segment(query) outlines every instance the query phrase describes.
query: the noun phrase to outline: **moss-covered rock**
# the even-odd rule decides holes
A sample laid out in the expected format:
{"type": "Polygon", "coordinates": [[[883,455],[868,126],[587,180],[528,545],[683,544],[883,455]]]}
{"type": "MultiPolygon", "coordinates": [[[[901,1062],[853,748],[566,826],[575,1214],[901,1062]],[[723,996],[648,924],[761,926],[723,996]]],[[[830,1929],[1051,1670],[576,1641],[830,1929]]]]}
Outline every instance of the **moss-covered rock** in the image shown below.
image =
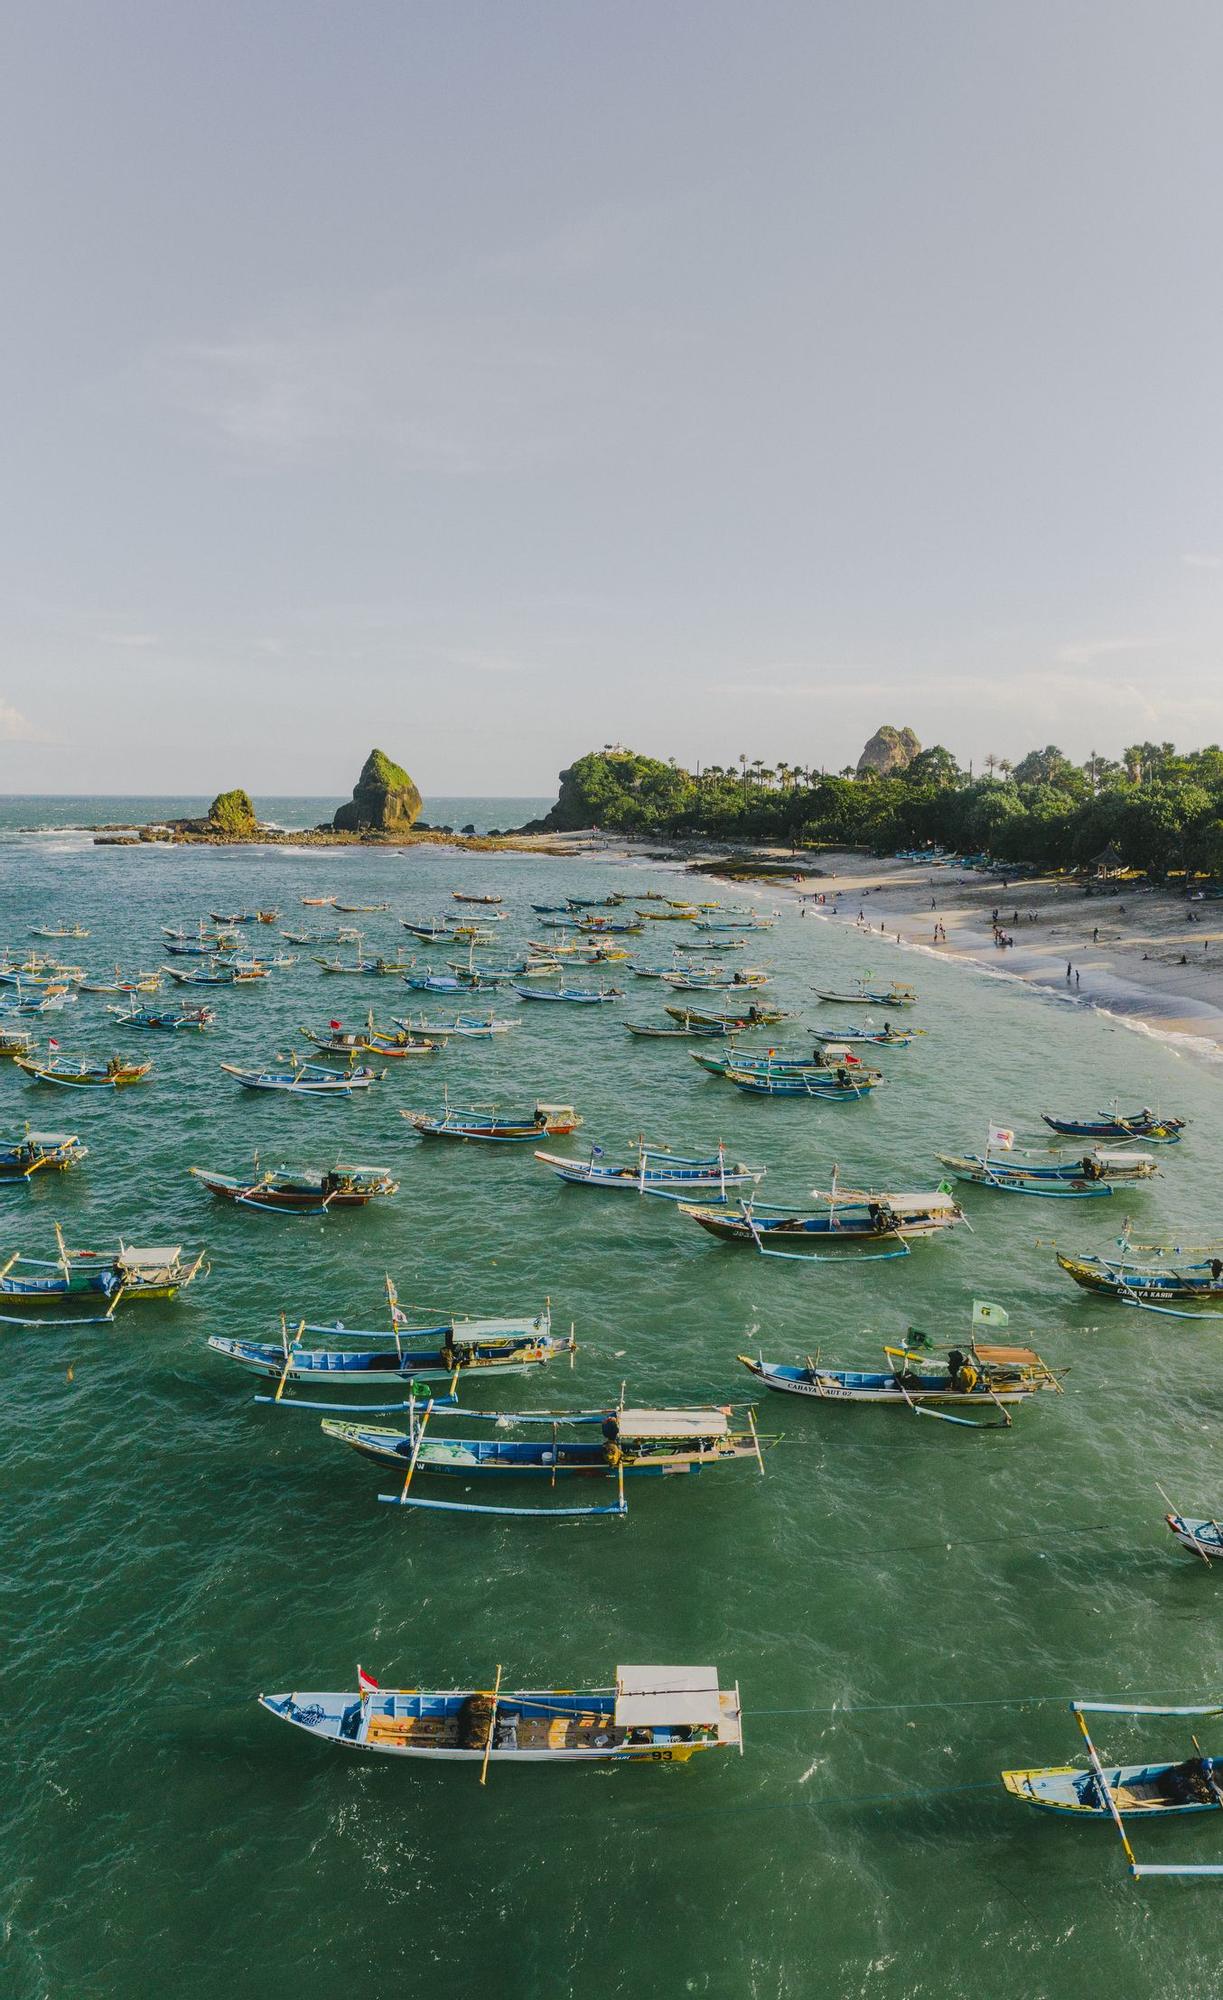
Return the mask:
{"type": "Polygon", "coordinates": [[[209,831],[231,838],[250,837],[258,831],[258,823],[251,799],[244,789],[234,789],[218,795],[213,801],[208,814],[209,831]]]}
{"type": "Polygon", "coordinates": [[[423,807],[420,794],[407,772],[376,747],[367,759],[354,790],[352,799],[335,812],[333,823],[335,830],[357,832],[372,830],[399,832],[411,829],[423,807]]]}

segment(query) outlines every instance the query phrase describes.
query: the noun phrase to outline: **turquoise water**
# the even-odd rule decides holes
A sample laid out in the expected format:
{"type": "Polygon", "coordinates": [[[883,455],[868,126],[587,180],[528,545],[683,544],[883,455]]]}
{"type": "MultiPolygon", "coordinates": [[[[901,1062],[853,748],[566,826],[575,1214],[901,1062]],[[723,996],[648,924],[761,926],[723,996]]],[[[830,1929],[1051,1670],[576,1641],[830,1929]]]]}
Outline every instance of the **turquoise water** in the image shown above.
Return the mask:
{"type": "MultiPolygon", "coordinates": [[[[1115,1021],[945,962],[908,958],[788,908],[756,951],[801,1022],[817,1018],[810,984],[872,970],[913,976],[927,1038],[884,1057],[890,1084],[868,1103],[824,1107],[746,1098],[697,1070],[683,1046],[632,1042],[619,1019],[659,1017],[660,987],[628,977],[617,1009],[529,1009],[518,1033],[395,1070],[368,1096],[337,1105],[251,1097],[217,1068],[301,1045],[300,1025],[448,1005],[380,982],[326,979],[307,961],[258,989],[220,994],[210,1037],[127,1038],[157,1060],[154,1082],[98,1104],[0,1072],[4,1130],[72,1126],[91,1147],[82,1171],[0,1196],[5,1250],[49,1255],[56,1218],[76,1246],[128,1240],[208,1246],[212,1272],[174,1304],[132,1303],[107,1330],[4,1331],[8,1357],[2,1524],[8,1781],[2,1834],[7,1996],[114,1996],[556,1995],[873,1996],[1218,1994],[1223,1931],[1217,1885],[1131,1884],[1115,1836],[1026,1813],[996,1783],[1000,1767],[1076,1759],[1070,1695],[1193,1701],[1218,1694],[1218,1579],[1171,1542],[1156,1481],[1188,1511],[1218,1512],[1218,1331],[1093,1302],[1057,1271],[1048,1241],[1102,1248],[1129,1207],[1146,1235],[1210,1240],[1223,1196],[1217,1073],[1115,1021]],[[469,1390],[483,1408],[631,1397],[669,1401],[749,1396],[740,1351],[866,1364],[911,1323],[962,1342],[974,1296],[999,1302],[1066,1380],[999,1433],[767,1398],[759,1421],[784,1437],[760,1476],[738,1465],[698,1482],[637,1482],[626,1522],[559,1523],[400,1515],[375,1503],[386,1476],[322,1437],[309,1416],[253,1407],[254,1382],[207,1352],[213,1331],[271,1337],[277,1313],[378,1324],[385,1271],[419,1307],[530,1313],[547,1297],[581,1342],[575,1367],[469,1390]],[[934,1185],[936,1149],[978,1147],[990,1118],[1035,1135],[1040,1109],[1145,1100],[1193,1119],[1157,1182],[1122,1199],[1062,1205],[967,1191],[974,1227],[895,1262],[801,1268],[721,1247],[663,1204],[565,1189],[520,1152],[420,1144],[397,1110],[436,1102],[445,1083],[456,1100],[572,1099],[609,1155],[641,1131],[691,1152],[717,1143],[768,1167],[767,1198],[799,1197],[831,1172],[895,1187],[934,1185]],[[353,1685],[357,1659],[384,1682],[462,1685],[607,1684],[620,1661],[712,1662],[743,1690],[746,1755],[678,1767],[494,1770],[483,1792],[472,1771],[329,1753],[259,1711],[259,1689],[353,1685]],[[200,1192],[188,1166],[237,1167],[262,1162],[382,1161],[403,1180],[396,1202],[322,1221],[229,1212],[200,1192]]],[[[76,836],[41,834],[0,850],[0,940],[22,941],[31,922],[81,919],[89,965],[158,963],[159,923],[276,900],[290,928],[327,922],[301,895],[392,901],[392,914],[366,919],[371,946],[409,943],[397,917],[445,908],[452,887],[504,894],[507,948],[537,934],[528,904],[625,885],[624,867],[503,855],[98,849],[76,836]]],[[[1223,1859],[1210,1819],[1139,1831],[1147,1859],[1223,1859]]],[[[49,1030],[74,1054],[118,1047],[103,1000],[85,998],[49,1030]]],[[[1099,1735],[1115,1756],[1184,1752],[1183,1725],[1117,1721],[1099,1735]]],[[[664,958],[670,929],[654,925],[633,947],[664,958]]],[[[677,878],[654,866],[629,879],[666,888],[677,878]]]]}
{"type": "MultiPolygon", "coordinates": [[[[41,795],[0,797],[0,841],[22,830],[36,829],[52,833],[75,827],[151,822],[205,816],[212,801],[206,796],[181,794],[150,797],[123,795],[41,795]]],[[[546,813],[555,800],[534,797],[486,798],[441,796],[424,799],[421,816],[428,824],[459,829],[471,823],[479,834],[495,829],[507,830],[546,813]]],[[[341,800],[337,798],[256,795],[253,800],[257,814],[267,825],[292,829],[310,828],[330,821],[341,800]]]]}

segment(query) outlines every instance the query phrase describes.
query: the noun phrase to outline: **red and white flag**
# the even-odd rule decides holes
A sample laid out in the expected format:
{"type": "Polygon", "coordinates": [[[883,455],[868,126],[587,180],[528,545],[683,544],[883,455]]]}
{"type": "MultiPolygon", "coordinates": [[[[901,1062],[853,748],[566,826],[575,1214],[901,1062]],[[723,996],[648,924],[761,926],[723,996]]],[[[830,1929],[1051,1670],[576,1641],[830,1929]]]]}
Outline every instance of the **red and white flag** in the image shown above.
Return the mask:
{"type": "Polygon", "coordinates": [[[357,1675],[359,1688],[362,1694],[380,1690],[380,1683],[358,1664],[357,1675]]]}
{"type": "Polygon", "coordinates": [[[341,1030],[342,1025],[340,1021],[336,1020],[331,1020],[329,1023],[330,1028],[335,1031],[341,1030]]]}
{"type": "Polygon", "coordinates": [[[48,1044],[49,1049],[58,1049],[59,1045],[58,1041],[54,1038],[50,1038],[48,1044]]]}

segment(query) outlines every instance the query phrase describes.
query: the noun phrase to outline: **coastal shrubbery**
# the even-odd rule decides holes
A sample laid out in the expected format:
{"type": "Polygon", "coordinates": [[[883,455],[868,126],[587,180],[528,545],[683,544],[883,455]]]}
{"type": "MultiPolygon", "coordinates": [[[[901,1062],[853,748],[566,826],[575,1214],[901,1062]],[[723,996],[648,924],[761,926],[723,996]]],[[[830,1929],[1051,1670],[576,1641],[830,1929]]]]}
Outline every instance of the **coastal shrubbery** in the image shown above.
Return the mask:
{"type": "Polygon", "coordinates": [[[1217,746],[1181,754],[1170,744],[1145,743],[1129,747],[1118,762],[1097,756],[1077,766],[1052,744],[1014,762],[989,756],[983,775],[964,770],[941,744],[917,752],[905,769],[888,776],[850,768],[836,775],[797,765],[768,766],[741,753],[735,766],[710,765],[696,772],[621,748],[588,753],[561,774],[559,801],[540,826],[567,832],[592,825],[620,832],[683,838],[747,839],[800,846],[847,844],[882,853],[930,843],[961,853],[985,853],[1002,862],[1068,869],[1100,861],[1159,875],[1172,871],[1223,876],[1223,751],[1217,746]]]}

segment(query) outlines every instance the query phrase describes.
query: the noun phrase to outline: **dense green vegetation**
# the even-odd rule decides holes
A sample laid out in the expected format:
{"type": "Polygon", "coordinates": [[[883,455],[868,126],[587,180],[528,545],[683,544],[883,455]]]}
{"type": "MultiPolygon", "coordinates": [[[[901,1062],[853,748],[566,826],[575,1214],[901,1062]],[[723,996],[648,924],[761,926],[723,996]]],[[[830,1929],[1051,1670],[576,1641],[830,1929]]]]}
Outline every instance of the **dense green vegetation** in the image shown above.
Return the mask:
{"type": "Polygon", "coordinates": [[[208,828],[229,837],[252,836],[257,832],[258,823],[251,799],[244,789],[237,788],[218,795],[213,801],[208,814],[208,828]]]}
{"type": "Polygon", "coordinates": [[[1216,746],[1180,755],[1171,744],[1144,743],[1127,748],[1119,762],[1096,756],[1077,767],[1054,746],[1031,752],[1015,763],[989,756],[983,776],[964,772],[942,745],[923,750],[897,775],[829,773],[783,764],[771,769],[741,754],[737,767],[710,766],[696,773],[618,748],[587,754],[561,775],[560,798],[543,825],[564,831],[594,825],[622,832],[864,847],[882,853],[930,842],[966,854],[986,853],[999,861],[1064,869],[1091,863],[1104,854],[1125,866],[1158,874],[1180,870],[1223,875],[1223,750],[1216,746]]]}

